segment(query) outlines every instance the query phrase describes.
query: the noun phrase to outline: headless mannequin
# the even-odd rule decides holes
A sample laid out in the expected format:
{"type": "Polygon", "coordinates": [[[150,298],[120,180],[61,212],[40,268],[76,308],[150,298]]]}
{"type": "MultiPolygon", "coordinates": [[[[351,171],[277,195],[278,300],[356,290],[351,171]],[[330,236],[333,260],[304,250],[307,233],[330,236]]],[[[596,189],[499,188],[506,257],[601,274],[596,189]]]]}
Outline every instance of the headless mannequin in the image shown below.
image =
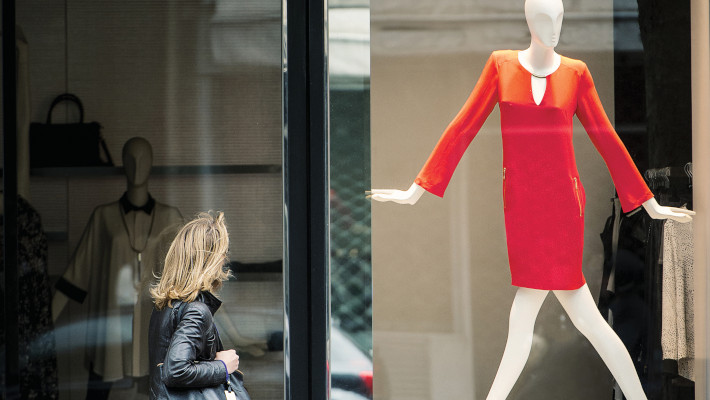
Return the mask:
{"type": "MultiPolygon", "coordinates": [[[[152,148],[148,140],[138,137],[127,140],[123,150],[123,164],[126,177],[126,194],[130,203],[137,206],[145,205],[149,201],[148,182],[153,159],[152,148]]],[[[138,213],[132,212],[124,216],[127,229],[130,233],[129,239],[133,247],[139,249],[144,247],[150,232],[151,216],[145,213],[138,213]]],[[[52,304],[52,315],[55,322],[67,303],[69,299],[60,292],[56,292],[52,304]]]]}
{"type": "MultiPolygon", "coordinates": [[[[590,341],[612,373],[624,394],[629,400],[642,400],[646,398],[631,359],[623,344],[598,311],[589,289],[586,284],[576,290],[552,290],[579,331],[590,341]]],[[[522,66],[532,74],[531,81],[534,102],[540,104],[546,89],[546,76],[556,71],[562,59],[553,49],[558,43],[563,14],[562,0],[525,0],[525,15],[531,34],[530,48],[519,52],[519,60],[522,66]]],[[[519,287],[511,309],[508,338],[501,362],[487,399],[492,400],[503,400],[507,397],[525,365],[531,349],[535,319],[549,290],[543,290],[519,287]]],[[[372,200],[392,202],[414,205],[426,190],[414,183],[406,190],[372,189],[372,200]]],[[[660,205],[652,198],[643,203],[644,208],[653,219],[669,218],[681,222],[689,222],[695,213],[687,210],[660,205]]]]}

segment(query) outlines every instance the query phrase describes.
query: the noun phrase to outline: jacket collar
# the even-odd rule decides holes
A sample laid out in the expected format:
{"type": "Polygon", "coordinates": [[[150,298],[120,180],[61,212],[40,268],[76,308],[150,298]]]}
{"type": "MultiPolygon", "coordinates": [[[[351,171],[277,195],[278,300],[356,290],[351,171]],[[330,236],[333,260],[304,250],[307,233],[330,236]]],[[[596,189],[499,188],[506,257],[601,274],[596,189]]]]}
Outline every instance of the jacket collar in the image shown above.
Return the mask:
{"type": "Polygon", "coordinates": [[[213,315],[221,307],[222,301],[220,300],[209,291],[202,291],[197,295],[196,301],[200,301],[206,304],[210,310],[213,315]]]}

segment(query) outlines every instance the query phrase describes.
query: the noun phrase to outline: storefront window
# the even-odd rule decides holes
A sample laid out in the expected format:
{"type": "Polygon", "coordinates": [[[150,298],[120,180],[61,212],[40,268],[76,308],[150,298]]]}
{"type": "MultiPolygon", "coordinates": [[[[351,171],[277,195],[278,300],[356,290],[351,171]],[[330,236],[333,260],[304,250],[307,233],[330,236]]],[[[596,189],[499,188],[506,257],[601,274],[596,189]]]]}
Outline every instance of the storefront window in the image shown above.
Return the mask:
{"type": "MultiPolygon", "coordinates": [[[[691,332],[693,281],[690,274],[692,224],[652,220],[639,203],[625,204],[629,188],[612,180],[618,169],[638,171],[634,178],[648,200],[650,194],[663,206],[692,208],[692,193],[689,10],[676,6],[664,10],[636,1],[564,2],[563,22],[556,52],[566,57],[543,79],[527,75],[519,84],[503,83],[502,69],[526,71],[516,51],[530,47],[531,37],[523,3],[515,1],[429,2],[374,0],[362,5],[330,3],[331,155],[331,313],[334,334],[372,314],[373,396],[378,399],[503,398],[621,398],[623,389],[627,398],[685,398],[694,398],[693,338],[668,333],[679,327],[691,332]],[[519,106],[508,96],[521,95],[527,102],[519,113],[544,113],[545,125],[554,117],[548,106],[578,87],[576,77],[585,76],[589,72],[603,108],[589,112],[611,121],[632,161],[619,168],[608,153],[586,111],[586,94],[571,97],[565,121],[569,123],[570,191],[550,190],[551,172],[564,158],[551,147],[541,147],[542,137],[521,146],[521,156],[537,154],[537,161],[516,171],[508,138],[528,132],[516,125],[522,117],[503,108],[519,106]],[[458,163],[443,200],[426,192],[414,206],[373,202],[370,209],[360,203],[364,191],[359,187],[404,190],[410,187],[444,131],[464,105],[481,75],[484,85],[493,82],[471,110],[487,114],[461,131],[478,133],[458,163]],[[341,60],[368,61],[371,78],[361,90],[369,98],[346,97],[338,90],[348,74],[338,67],[341,60]],[[365,32],[366,22],[352,16],[346,23],[337,17],[346,7],[369,6],[369,56],[359,55],[354,32],[365,32]],[[684,66],[668,79],[669,65],[658,59],[669,53],[684,66]],[[545,213],[559,222],[554,230],[529,223],[545,213]],[[371,308],[348,314],[357,300],[372,292],[371,308]],[[363,231],[371,238],[371,264],[361,258],[363,231]],[[566,273],[554,268],[577,268],[574,282],[549,283],[566,273]],[[576,246],[573,264],[554,263],[576,246]],[[372,288],[360,285],[362,270],[371,273],[372,288]],[[507,184],[517,180],[518,187],[529,187],[526,196],[507,184]],[[569,218],[563,215],[567,193],[571,202],[569,218]],[[533,247],[547,238],[545,253],[533,247]],[[367,171],[370,179],[355,176],[358,170],[367,171]],[[585,306],[574,303],[584,291],[585,306]],[[484,94],[491,94],[492,102],[482,104],[484,94]],[[368,129],[361,126],[364,116],[370,121],[368,129]],[[557,77],[575,70],[568,80],[557,77]]],[[[434,162],[429,176],[439,174],[447,161],[434,162]]],[[[416,183],[432,192],[440,192],[424,177],[416,183]]],[[[357,61],[345,64],[360,77],[357,61]]],[[[559,2],[528,2],[550,7],[559,2]]],[[[339,394],[334,374],[332,396],[339,394]]],[[[450,146],[468,146],[466,139],[450,146]]],[[[333,358],[337,350],[333,337],[333,358]]]]}
{"type": "Polygon", "coordinates": [[[19,153],[18,167],[30,170],[28,176],[18,176],[20,262],[20,354],[31,358],[21,362],[21,390],[33,390],[37,398],[83,399],[87,398],[148,399],[148,324],[153,306],[148,290],[161,272],[165,252],[180,225],[203,210],[223,210],[230,234],[230,267],[234,274],[218,294],[223,303],[214,318],[225,348],[236,348],[252,399],[284,399],[282,172],[282,75],[281,68],[282,18],[280,1],[132,2],[37,1],[17,2],[18,74],[18,141],[33,145],[27,154],[19,153]]]}
{"type": "Polygon", "coordinates": [[[682,4],[627,0],[581,1],[448,0],[425,2],[408,0],[248,1],[92,2],[32,0],[3,2],[3,27],[17,25],[15,42],[3,41],[3,134],[16,130],[17,152],[2,151],[14,167],[3,167],[5,201],[17,188],[18,200],[2,210],[3,245],[17,243],[18,252],[1,250],[0,387],[4,395],[53,399],[148,399],[147,327],[152,307],[148,289],[161,273],[164,254],[179,225],[200,211],[223,210],[231,234],[229,266],[236,276],[224,284],[215,323],[226,348],[236,348],[252,399],[329,398],[335,400],[394,399],[599,399],[694,399],[707,393],[707,231],[707,132],[708,9],[700,0],[682,4]],[[531,46],[531,32],[555,31],[562,21],[561,35],[550,38],[561,56],[541,70],[519,51],[531,46]],[[650,194],[659,205],[699,210],[691,223],[664,221],[649,216],[650,194]],[[394,193],[414,206],[376,201],[394,193]],[[8,98],[17,109],[17,121],[7,122],[8,98]],[[455,133],[437,146],[443,131],[455,133]],[[616,131],[604,130],[606,116],[616,131]]]}

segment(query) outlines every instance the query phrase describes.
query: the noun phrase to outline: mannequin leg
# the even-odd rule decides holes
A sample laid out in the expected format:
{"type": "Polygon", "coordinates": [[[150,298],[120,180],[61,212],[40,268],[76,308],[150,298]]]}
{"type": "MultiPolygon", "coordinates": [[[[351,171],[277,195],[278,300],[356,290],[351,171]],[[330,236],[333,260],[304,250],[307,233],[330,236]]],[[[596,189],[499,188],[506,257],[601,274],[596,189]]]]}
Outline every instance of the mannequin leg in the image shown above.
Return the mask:
{"type": "Polygon", "coordinates": [[[518,378],[528,358],[532,343],[535,320],[548,291],[526,288],[519,288],[517,292],[511,308],[509,323],[509,331],[506,345],[500,365],[493,383],[486,400],[505,400],[518,378]]]}
{"type": "Polygon", "coordinates": [[[581,288],[574,290],[556,290],[554,293],[569,316],[575,326],[591,343],[603,360],[620,386],[625,396],[630,400],[646,400],[647,398],[642,388],[640,381],[628,352],[620,339],[599,313],[586,283],[581,288]]]}

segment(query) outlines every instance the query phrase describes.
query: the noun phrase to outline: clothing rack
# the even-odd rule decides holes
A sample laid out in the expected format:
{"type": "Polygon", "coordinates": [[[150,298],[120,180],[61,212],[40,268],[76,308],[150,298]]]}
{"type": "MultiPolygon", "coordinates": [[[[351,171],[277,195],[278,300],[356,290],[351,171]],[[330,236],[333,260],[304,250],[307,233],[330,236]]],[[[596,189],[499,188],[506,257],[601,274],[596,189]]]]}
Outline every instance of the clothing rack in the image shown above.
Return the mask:
{"type": "MultiPolygon", "coordinates": [[[[618,200],[615,201],[601,236],[605,251],[605,258],[599,302],[600,312],[609,319],[613,328],[620,335],[632,358],[649,400],[681,400],[692,399],[693,382],[678,375],[678,365],[675,361],[663,359],[662,346],[663,255],[664,221],[651,219],[645,212],[620,213],[618,200]]],[[[647,169],[643,175],[659,204],[671,206],[687,205],[692,210],[692,162],[684,165],[647,169]]]]}
{"type": "Polygon", "coordinates": [[[689,187],[692,187],[692,162],[688,162],[682,167],[669,166],[661,168],[656,168],[645,170],[644,177],[652,190],[658,188],[670,188],[671,186],[670,180],[673,179],[682,178],[687,179],[689,187]]]}
{"type": "Polygon", "coordinates": [[[649,187],[654,194],[659,204],[666,206],[686,206],[692,210],[692,187],[693,183],[692,176],[692,161],[680,167],[671,166],[660,168],[649,169],[645,171],[644,177],[649,187]]]}

